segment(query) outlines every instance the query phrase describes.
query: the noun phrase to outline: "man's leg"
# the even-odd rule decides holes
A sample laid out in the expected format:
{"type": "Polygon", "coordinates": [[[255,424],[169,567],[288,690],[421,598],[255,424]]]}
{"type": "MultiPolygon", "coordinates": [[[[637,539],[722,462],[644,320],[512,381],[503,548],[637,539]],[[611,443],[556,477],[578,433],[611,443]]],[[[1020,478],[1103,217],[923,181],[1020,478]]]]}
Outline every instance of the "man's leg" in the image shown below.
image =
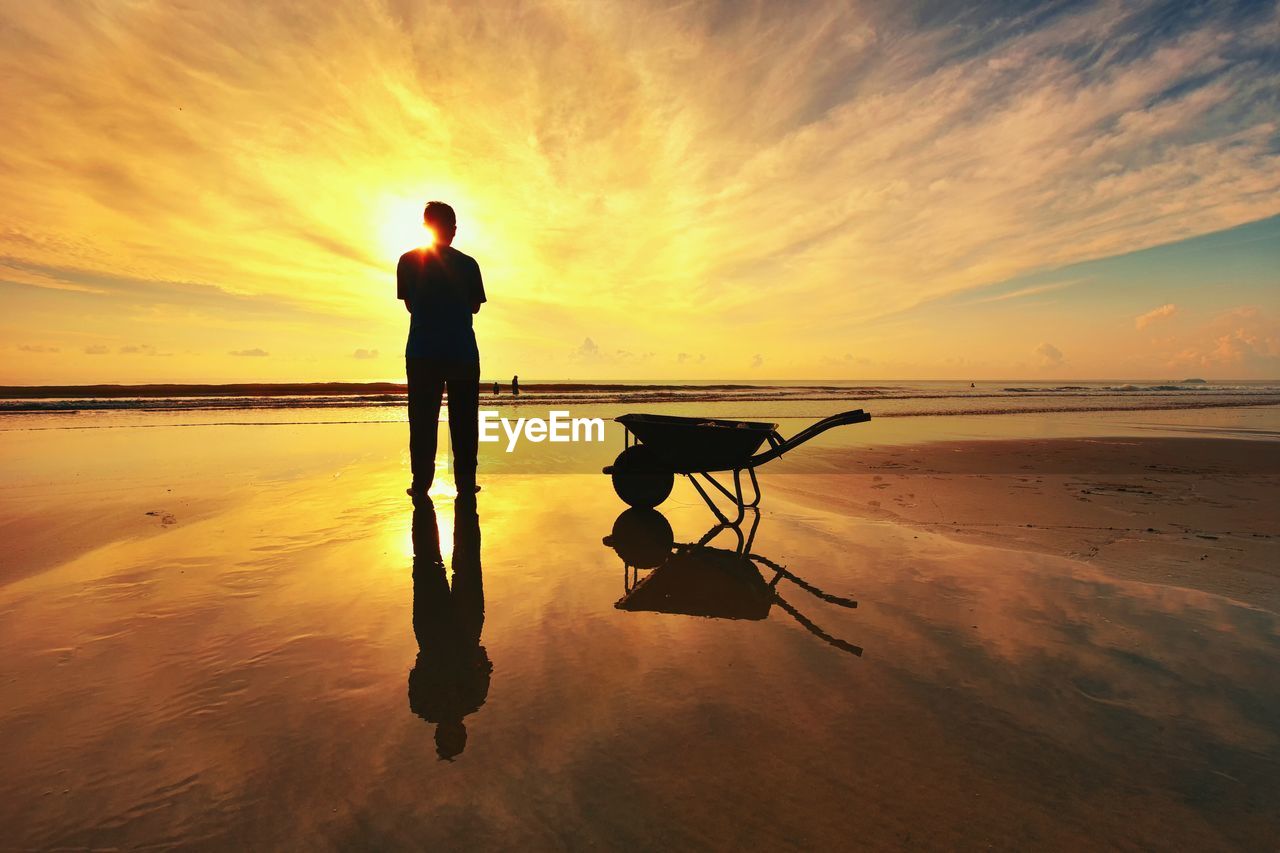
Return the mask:
{"type": "Polygon", "coordinates": [[[410,488],[417,495],[426,494],[432,484],[434,476],[439,414],[444,386],[444,380],[439,370],[425,359],[406,358],[406,369],[408,385],[408,411],[410,431],[410,450],[413,481],[410,488]]]}
{"type": "Polygon", "coordinates": [[[452,370],[448,382],[448,417],[453,448],[455,479],[459,496],[475,494],[478,444],[479,365],[452,370]]]}

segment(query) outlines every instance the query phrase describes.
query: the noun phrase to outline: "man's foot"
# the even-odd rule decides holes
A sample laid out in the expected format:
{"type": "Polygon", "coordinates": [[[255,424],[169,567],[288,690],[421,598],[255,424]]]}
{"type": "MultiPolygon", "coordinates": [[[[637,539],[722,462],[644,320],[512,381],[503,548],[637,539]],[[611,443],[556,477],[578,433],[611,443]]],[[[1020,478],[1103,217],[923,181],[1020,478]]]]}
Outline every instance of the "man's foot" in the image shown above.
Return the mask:
{"type": "MultiPolygon", "coordinates": [[[[406,488],[406,494],[410,497],[416,500],[427,498],[427,492],[424,490],[416,490],[412,487],[406,488]]],[[[478,494],[481,490],[481,486],[477,483],[473,488],[472,494],[478,494]]],[[[459,490],[459,496],[463,496],[466,492],[463,490],[459,490]]]]}

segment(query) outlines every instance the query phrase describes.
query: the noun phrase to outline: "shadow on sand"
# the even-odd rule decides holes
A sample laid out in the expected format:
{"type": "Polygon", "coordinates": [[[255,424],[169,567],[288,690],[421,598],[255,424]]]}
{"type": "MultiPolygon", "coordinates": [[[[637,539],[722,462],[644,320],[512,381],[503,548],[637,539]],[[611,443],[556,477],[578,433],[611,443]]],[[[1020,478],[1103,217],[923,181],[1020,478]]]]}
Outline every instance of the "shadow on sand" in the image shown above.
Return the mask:
{"type": "Polygon", "coordinates": [[[856,601],[827,593],[774,562],[751,551],[760,521],[759,511],[748,506],[744,520],[750,523],[745,533],[742,524],[717,523],[697,543],[677,543],[669,521],[657,510],[634,508],[624,511],[615,521],[611,534],[602,540],[624,561],[624,594],[615,606],[622,611],[645,611],[724,619],[765,620],[775,604],[812,634],[837,649],[861,657],[863,648],[827,633],[787,601],[778,590],[784,580],[821,601],[847,609],[857,608],[856,601]],[[732,548],[714,547],[710,543],[727,532],[737,539],[732,548]]]}

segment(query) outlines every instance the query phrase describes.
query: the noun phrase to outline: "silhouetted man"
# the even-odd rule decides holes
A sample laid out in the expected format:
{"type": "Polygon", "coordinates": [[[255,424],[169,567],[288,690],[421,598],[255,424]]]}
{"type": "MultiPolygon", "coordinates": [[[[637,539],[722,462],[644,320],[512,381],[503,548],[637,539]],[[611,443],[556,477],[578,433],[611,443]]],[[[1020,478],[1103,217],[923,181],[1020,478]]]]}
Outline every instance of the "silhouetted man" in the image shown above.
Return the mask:
{"type": "Polygon", "coordinates": [[[420,651],[408,678],[408,697],[411,710],[423,719],[436,724],[435,739],[438,756],[449,761],[462,752],[468,740],[464,717],[477,711],[486,701],[492,669],[486,650],[480,643],[484,619],[484,599],[480,553],[480,529],[474,501],[455,504],[452,588],[446,578],[440,546],[436,512],[429,501],[415,503],[412,526],[414,549],[413,588],[413,627],[420,651]]]}
{"type": "Polygon", "coordinates": [[[434,478],[438,420],[443,392],[447,389],[449,426],[453,447],[456,485],[460,496],[471,496],[477,491],[476,478],[478,438],[479,355],[471,319],[486,299],[477,261],[450,246],[457,230],[454,210],[444,202],[432,201],[425,206],[424,223],[433,235],[432,245],[407,251],[399,260],[397,271],[397,293],[412,316],[406,349],[412,480],[408,493],[415,498],[426,495],[434,478]]]}

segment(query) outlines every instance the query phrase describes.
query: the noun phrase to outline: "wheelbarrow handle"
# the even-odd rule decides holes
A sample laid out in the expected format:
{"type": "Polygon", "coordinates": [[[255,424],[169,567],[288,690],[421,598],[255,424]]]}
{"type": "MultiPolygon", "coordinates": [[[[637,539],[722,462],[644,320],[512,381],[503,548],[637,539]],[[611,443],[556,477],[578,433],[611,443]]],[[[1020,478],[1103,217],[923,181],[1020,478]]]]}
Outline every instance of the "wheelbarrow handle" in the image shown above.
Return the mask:
{"type": "Polygon", "coordinates": [[[830,416],[815,423],[785,441],[773,431],[769,436],[770,449],[751,458],[747,467],[755,467],[773,459],[826,431],[835,427],[866,422],[871,420],[871,415],[863,410],[857,409],[830,416]]]}
{"type": "Polygon", "coordinates": [[[785,578],[807,592],[824,601],[847,608],[858,608],[858,601],[828,593],[792,573],[783,566],[765,557],[752,553],[747,553],[748,558],[765,566],[776,573],[775,581],[785,578]]]}
{"type": "Polygon", "coordinates": [[[774,601],[804,628],[811,633],[830,645],[836,648],[858,657],[863,655],[863,648],[854,644],[829,634],[775,592],[774,601]]]}

